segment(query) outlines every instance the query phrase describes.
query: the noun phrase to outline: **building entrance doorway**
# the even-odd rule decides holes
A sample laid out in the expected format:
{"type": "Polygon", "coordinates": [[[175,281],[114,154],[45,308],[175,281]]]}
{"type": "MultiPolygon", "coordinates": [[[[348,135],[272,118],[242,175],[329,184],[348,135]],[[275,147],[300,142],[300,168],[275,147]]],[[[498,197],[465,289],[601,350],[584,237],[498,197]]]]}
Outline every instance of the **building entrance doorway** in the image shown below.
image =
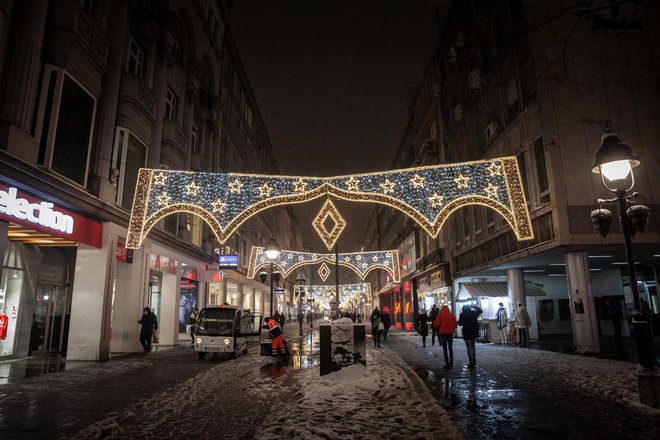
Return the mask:
{"type": "Polygon", "coordinates": [[[67,296],[67,289],[63,287],[59,287],[43,285],[38,285],[35,294],[35,304],[30,341],[30,346],[32,353],[39,352],[59,352],[63,350],[63,344],[65,331],[67,296]]]}

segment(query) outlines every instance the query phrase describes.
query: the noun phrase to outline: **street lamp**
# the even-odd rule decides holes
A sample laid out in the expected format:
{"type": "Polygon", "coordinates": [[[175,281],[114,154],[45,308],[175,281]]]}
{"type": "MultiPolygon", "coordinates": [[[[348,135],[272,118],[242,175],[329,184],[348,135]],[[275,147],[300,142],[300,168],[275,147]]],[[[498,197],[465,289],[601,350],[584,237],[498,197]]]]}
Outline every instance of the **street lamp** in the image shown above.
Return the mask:
{"type": "Polygon", "coordinates": [[[273,272],[273,262],[279,257],[281,250],[273,236],[271,238],[265,247],[265,251],[266,257],[270,262],[270,311],[269,316],[272,317],[273,315],[273,299],[274,295],[273,272]]]}
{"type": "Polygon", "coordinates": [[[300,278],[295,281],[298,286],[298,311],[299,331],[299,335],[302,336],[303,334],[303,327],[302,304],[302,299],[305,294],[304,288],[306,281],[304,278],[300,278]]]}
{"type": "MultiPolygon", "coordinates": [[[[612,216],[611,211],[599,207],[604,203],[618,203],[631,289],[634,303],[633,318],[633,325],[636,341],[639,364],[642,370],[647,373],[654,373],[654,350],[652,344],[649,323],[642,312],[642,307],[638,289],[636,269],[632,249],[631,236],[638,231],[643,231],[647,223],[650,211],[647,207],[637,204],[632,204],[640,195],[632,191],[635,182],[633,168],[640,164],[639,159],[629,146],[623,143],[616,134],[612,133],[608,130],[602,137],[601,144],[596,154],[592,167],[592,172],[600,175],[604,187],[616,196],[611,199],[597,199],[599,209],[592,211],[592,221],[597,231],[606,236],[612,216]]],[[[640,382],[640,391],[642,387],[640,382]]]]}

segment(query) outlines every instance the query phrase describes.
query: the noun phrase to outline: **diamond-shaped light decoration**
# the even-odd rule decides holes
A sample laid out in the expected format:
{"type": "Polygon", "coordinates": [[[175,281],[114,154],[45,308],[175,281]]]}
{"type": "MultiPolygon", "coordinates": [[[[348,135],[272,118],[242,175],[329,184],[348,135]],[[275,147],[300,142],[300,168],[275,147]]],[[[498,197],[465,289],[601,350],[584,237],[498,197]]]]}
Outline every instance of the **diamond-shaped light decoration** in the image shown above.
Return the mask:
{"type": "Polygon", "coordinates": [[[312,224],[320,237],[329,250],[333,250],[332,249],[340,235],[345,228],[347,224],[330,199],[328,199],[323,206],[313,221],[312,224]],[[325,222],[329,220],[335,224],[329,231],[326,226],[325,222]]]}
{"type": "Polygon", "coordinates": [[[323,263],[322,263],[318,270],[318,273],[321,278],[324,282],[326,281],[330,273],[330,271],[328,267],[325,262],[323,263]]]}

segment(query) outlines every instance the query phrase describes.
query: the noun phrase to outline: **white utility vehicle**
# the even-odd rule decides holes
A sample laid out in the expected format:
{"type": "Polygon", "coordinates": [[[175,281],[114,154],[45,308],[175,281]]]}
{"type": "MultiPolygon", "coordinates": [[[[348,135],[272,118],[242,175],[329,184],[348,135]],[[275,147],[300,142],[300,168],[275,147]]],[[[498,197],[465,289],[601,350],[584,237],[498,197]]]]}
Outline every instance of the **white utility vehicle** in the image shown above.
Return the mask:
{"type": "Polygon", "coordinates": [[[243,311],[239,306],[221,305],[212,305],[204,308],[198,313],[195,329],[195,341],[194,346],[200,359],[204,359],[207,353],[228,353],[232,359],[242,354],[247,354],[249,342],[259,343],[262,321],[261,313],[253,313],[249,311],[243,311]]]}

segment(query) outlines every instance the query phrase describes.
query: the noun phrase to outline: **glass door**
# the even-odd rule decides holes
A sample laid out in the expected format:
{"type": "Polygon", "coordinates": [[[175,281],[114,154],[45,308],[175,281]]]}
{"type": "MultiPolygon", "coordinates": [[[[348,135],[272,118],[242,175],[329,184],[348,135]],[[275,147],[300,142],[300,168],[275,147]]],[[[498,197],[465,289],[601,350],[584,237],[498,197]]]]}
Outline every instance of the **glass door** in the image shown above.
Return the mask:
{"type": "Polygon", "coordinates": [[[30,340],[32,352],[61,351],[64,334],[64,327],[66,315],[66,306],[67,292],[66,288],[40,285],[38,285],[35,296],[35,306],[30,340]]]}

